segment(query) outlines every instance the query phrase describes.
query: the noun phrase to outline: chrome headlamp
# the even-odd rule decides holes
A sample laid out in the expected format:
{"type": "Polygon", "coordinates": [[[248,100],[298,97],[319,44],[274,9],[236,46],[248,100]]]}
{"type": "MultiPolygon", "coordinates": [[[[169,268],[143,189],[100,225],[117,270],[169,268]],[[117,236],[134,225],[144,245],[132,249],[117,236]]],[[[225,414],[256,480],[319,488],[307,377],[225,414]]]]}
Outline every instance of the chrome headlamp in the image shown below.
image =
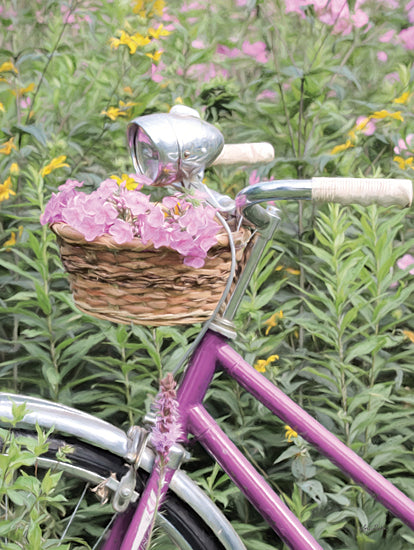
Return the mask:
{"type": "Polygon", "coordinates": [[[220,131],[210,124],[202,120],[199,115],[194,109],[181,105],[176,105],[167,113],[161,113],[146,115],[137,118],[130,123],[127,131],[128,143],[135,171],[148,177],[154,185],[168,185],[179,181],[190,182],[197,178],[219,155],[224,145],[224,139],[220,131]]]}

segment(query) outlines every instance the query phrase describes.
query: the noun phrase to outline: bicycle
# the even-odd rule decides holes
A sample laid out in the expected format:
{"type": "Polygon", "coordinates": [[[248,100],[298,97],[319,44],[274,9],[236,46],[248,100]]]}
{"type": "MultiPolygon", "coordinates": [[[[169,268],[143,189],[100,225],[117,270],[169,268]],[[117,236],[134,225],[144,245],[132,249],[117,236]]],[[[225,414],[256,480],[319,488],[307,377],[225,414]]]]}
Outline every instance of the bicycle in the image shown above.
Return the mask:
{"type": "MultiPolygon", "coordinates": [[[[239,147],[223,146],[222,136],[215,128],[202,121],[192,109],[180,106],[168,114],[147,115],[134,120],[129,127],[129,145],[136,170],[150,178],[156,184],[168,184],[179,181],[188,187],[193,186],[208,193],[210,202],[222,212],[233,212],[236,207],[257,233],[249,258],[235,286],[231,288],[235,270],[234,246],[232,268],[225,291],[212,316],[203,326],[191,349],[191,357],[185,369],[177,392],[180,420],[184,433],[179,442],[172,447],[162,482],[147,427],[155,424],[154,414],[149,414],[144,421],[146,427],[134,426],[126,433],[102,420],[68,407],[40,399],[0,393],[0,418],[12,418],[14,404],[26,404],[28,412],[17,428],[27,434],[36,433],[36,423],[43,428],[54,428],[47,453],[38,459],[38,467],[62,470],[70,477],[82,479],[104,491],[113,493],[114,520],[93,547],[102,544],[102,550],[142,550],[146,547],[158,501],[163,501],[163,513],[156,515],[159,525],[179,548],[205,550],[219,549],[242,550],[244,546],[234,529],[215,505],[180,467],[187,454],[185,444],[190,434],[207,450],[284,542],[295,550],[316,550],[322,548],[218,425],[202,404],[215,373],[219,368],[328,458],[355,482],[372,494],[392,513],[414,530],[414,502],[383,477],[243,359],[228,343],[237,336],[232,322],[257,264],[266,246],[274,237],[280,220],[278,210],[273,207],[263,208],[260,203],[281,200],[310,200],[368,204],[374,202],[384,205],[396,204],[404,208],[412,201],[412,183],[407,180],[395,180],[315,178],[311,180],[265,181],[243,189],[234,201],[206,188],[202,182],[204,168],[214,162],[264,162],[271,155],[268,145],[239,147]],[[71,445],[70,461],[59,461],[54,454],[65,442],[71,445]]],[[[176,367],[176,372],[187,363],[189,351],[176,367]]]]}

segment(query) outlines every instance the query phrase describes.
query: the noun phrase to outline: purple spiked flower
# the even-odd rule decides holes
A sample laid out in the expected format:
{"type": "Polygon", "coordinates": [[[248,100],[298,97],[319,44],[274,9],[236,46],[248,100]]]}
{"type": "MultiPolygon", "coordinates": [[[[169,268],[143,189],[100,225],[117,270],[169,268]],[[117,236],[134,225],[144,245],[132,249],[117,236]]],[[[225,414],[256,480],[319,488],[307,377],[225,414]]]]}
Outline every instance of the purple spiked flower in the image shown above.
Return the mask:
{"type": "Polygon", "coordinates": [[[160,390],[155,400],[154,407],[157,413],[156,423],[152,431],[152,443],[155,449],[159,454],[161,459],[165,464],[168,460],[169,450],[180,438],[183,434],[179,418],[179,411],[175,388],[176,384],[172,374],[168,373],[165,378],[160,381],[160,390]]]}

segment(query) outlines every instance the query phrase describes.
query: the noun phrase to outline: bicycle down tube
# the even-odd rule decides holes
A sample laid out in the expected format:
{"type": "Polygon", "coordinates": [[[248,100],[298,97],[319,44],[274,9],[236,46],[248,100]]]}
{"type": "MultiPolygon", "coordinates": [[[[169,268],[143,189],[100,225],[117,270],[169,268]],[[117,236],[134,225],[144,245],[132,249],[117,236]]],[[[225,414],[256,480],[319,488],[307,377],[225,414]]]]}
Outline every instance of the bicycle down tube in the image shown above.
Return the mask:
{"type": "Polygon", "coordinates": [[[220,335],[209,331],[197,350],[192,360],[178,391],[178,398],[182,420],[186,431],[192,434],[214,458],[289,547],[296,550],[315,549],[321,548],[260,475],[223,432],[202,406],[203,400],[216,368],[221,368],[283,421],[291,427],[348,475],[359,485],[365,488],[390,511],[414,530],[414,502],[370,466],[360,457],[345,445],[243,359],[220,335]]]}

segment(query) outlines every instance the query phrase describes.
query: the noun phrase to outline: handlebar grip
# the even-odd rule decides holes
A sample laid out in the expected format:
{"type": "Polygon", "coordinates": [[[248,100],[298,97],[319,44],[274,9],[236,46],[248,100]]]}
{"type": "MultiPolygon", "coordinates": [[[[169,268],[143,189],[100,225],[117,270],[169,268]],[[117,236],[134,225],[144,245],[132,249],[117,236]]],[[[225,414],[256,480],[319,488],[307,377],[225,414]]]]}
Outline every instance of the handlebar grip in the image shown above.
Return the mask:
{"type": "Polygon", "coordinates": [[[312,200],[328,202],[335,202],[343,204],[353,204],[368,205],[374,203],[384,206],[397,205],[403,207],[411,205],[413,197],[413,186],[411,180],[399,179],[346,178],[312,177],[312,200]]]}
{"type": "Polygon", "coordinates": [[[260,143],[229,144],[225,144],[220,154],[211,165],[249,164],[266,163],[274,159],[274,151],[273,146],[269,143],[264,142],[260,143]]]}

